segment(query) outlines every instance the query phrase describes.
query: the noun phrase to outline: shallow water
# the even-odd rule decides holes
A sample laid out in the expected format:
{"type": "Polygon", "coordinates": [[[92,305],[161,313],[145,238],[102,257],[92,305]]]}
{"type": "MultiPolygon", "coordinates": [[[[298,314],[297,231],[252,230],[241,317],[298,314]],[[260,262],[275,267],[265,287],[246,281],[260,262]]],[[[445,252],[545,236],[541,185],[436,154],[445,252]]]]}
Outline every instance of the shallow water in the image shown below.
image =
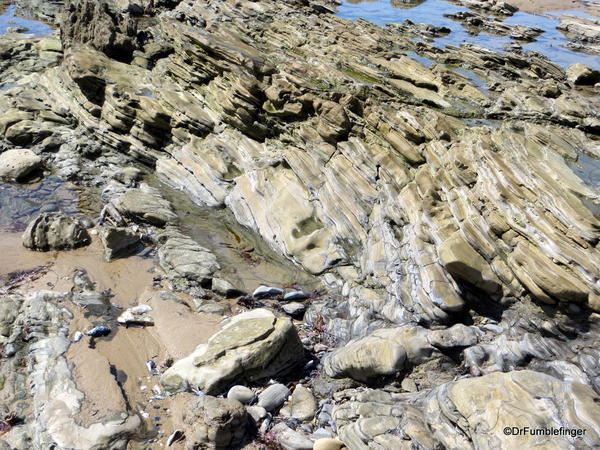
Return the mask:
{"type": "Polygon", "coordinates": [[[254,232],[240,225],[229,210],[198,206],[184,193],[155,182],[150,182],[159,187],[164,195],[172,204],[179,217],[179,225],[182,232],[213,252],[222,268],[218,276],[232,282],[235,286],[250,292],[262,284],[280,287],[295,287],[308,291],[317,289],[319,285],[318,280],[273,250],[254,232]]]}
{"type": "MultiPolygon", "coordinates": [[[[362,2],[344,0],[343,4],[338,9],[338,15],[344,18],[354,20],[362,18],[381,26],[391,23],[402,23],[406,18],[416,23],[427,23],[437,26],[444,26],[449,28],[453,31],[448,35],[433,39],[435,44],[442,47],[448,45],[459,45],[463,42],[473,43],[497,51],[502,51],[513,42],[509,37],[495,36],[483,32],[477,35],[470,34],[460,23],[444,17],[444,14],[451,14],[468,9],[440,0],[427,0],[420,4],[413,7],[406,6],[401,8],[393,6],[390,0],[381,0],[362,2]]],[[[506,19],[505,23],[513,25],[519,24],[543,29],[545,32],[540,35],[535,42],[522,44],[524,50],[539,52],[563,67],[579,62],[600,69],[600,57],[572,51],[564,47],[569,41],[556,27],[560,22],[556,13],[545,16],[521,12],[517,13],[506,19]]],[[[568,12],[589,17],[582,11],[568,12]]]]}
{"type": "Polygon", "coordinates": [[[26,34],[44,35],[52,33],[52,28],[48,25],[42,22],[23,18],[15,16],[15,5],[10,5],[3,14],[0,15],[0,34],[4,34],[7,32],[7,28],[12,27],[22,27],[27,28],[26,34]]]}
{"type": "Polygon", "coordinates": [[[39,182],[28,184],[10,184],[0,182],[0,231],[23,231],[31,220],[40,213],[61,211],[70,214],[78,214],[87,208],[83,203],[79,193],[72,185],[55,176],[46,176],[39,182]]]}

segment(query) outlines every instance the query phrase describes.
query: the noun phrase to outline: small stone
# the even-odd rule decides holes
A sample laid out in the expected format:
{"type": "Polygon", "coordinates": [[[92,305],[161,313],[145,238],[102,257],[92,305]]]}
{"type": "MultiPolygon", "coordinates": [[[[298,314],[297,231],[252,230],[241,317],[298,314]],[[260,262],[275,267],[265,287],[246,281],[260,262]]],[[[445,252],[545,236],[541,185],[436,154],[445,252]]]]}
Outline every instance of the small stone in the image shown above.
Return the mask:
{"type": "Polygon", "coordinates": [[[293,430],[283,423],[279,423],[272,428],[272,432],[281,446],[286,450],[313,450],[313,442],[309,439],[296,431],[293,430]]]}
{"type": "Polygon", "coordinates": [[[26,149],[11,149],[0,154],[0,178],[17,181],[21,181],[25,179],[34,171],[40,167],[42,161],[40,157],[36,155],[33,151],[26,149]]]}
{"type": "Polygon", "coordinates": [[[283,290],[275,287],[261,286],[260,285],[253,293],[253,297],[256,298],[268,298],[280,295],[283,295],[283,290]]]}
{"type": "Polygon", "coordinates": [[[302,291],[292,291],[287,293],[284,296],[284,300],[287,301],[293,301],[304,300],[308,298],[310,296],[302,291]]]}
{"type": "Polygon", "coordinates": [[[313,450],[340,450],[344,446],[343,442],[333,438],[321,438],[314,443],[313,450]]]}
{"type": "Polygon", "coordinates": [[[268,413],[263,407],[257,406],[250,406],[246,408],[248,413],[253,419],[256,423],[267,417],[268,413]]]}
{"type": "Polygon", "coordinates": [[[86,332],[86,335],[93,337],[99,337],[106,336],[110,334],[111,330],[109,327],[105,326],[97,326],[86,332]]]}
{"type": "Polygon", "coordinates": [[[401,383],[401,387],[404,391],[409,392],[417,392],[418,388],[416,384],[413,380],[405,378],[406,379],[403,379],[401,383]]]}
{"type": "Polygon", "coordinates": [[[305,305],[301,303],[294,302],[283,305],[282,308],[287,314],[293,317],[302,317],[306,309],[305,305]]]}
{"type": "Polygon", "coordinates": [[[125,311],[118,317],[117,321],[122,324],[127,325],[154,325],[154,321],[152,317],[146,314],[153,309],[148,305],[138,305],[138,306],[130,308],[125,311]]]}
{"type": "Polygon", "coordinates": [[[227,398],[233,399],[238,401],[243,404],[249,404],[254,397],[254,392],[250,389],[244,386],[240,385],[236,385],[231,388],[230,389],[227,394],[227,398]]]}
{"type": "Polygon", "coordinates": [[[328,430],[322,427],[315,430],[312,434],[312,438],[316,440],[322,439],[325,438],[332,438],[333,434],[328,430]]]}
{"type": "Polygon", "coordinates": [[[286,386],[282,384],[275,384],[270,386],[261,393],[258,398],[258,405],[264,408],[270,412],[280,407],[285,401],[290,394],[290,390],[286,386]]]}
{"type": "Polygon", "coordinates": [[[80,341],[83,337],[84,336],[82,332],[79,331],[75,332],[71,341],[75,343],[80,341]]]}

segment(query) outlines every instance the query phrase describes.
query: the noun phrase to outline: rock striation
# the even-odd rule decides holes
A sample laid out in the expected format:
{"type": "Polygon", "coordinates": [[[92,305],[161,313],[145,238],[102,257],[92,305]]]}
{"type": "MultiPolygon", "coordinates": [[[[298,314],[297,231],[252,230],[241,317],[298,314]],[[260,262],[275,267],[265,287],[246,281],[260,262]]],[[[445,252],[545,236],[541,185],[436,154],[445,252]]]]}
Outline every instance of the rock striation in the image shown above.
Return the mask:
{"type": "Polygon", "coordinates": [[[553,436],[552,440],[558,448],[579,447],[593,447],[598,445],[598,405],[594,400],[598,395],[585,385],[575,382],[564,382],[545,374],[531,371],[516,371],[508,373],[496,373],[477,378],[464,379],[444,384],[415,398],[408,399],[402,394],[392,394],[374,390],[355,391],[345,392],[348,400],[333,409],[333,415],[339,427],[339,435],[351,449],[367,449],[372,442],[385,449],[399,449],[417,446],[428,448],[442,447],[453,448],[477,448],[530,446],[543,445],[549,437],[524,434],[519,436],[504,432],[504,427],[531,428],[561,428],[575,430],[572,435],[553,436]],[[584,435],[576,429],[587,430],[584,435]]]}

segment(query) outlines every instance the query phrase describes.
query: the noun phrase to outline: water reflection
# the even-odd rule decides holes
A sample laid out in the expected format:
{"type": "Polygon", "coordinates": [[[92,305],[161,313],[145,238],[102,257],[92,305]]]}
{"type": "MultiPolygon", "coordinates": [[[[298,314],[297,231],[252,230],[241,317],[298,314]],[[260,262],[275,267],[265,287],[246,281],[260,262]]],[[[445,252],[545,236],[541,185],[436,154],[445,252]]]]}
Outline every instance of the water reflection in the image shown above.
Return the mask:
{"type": "Polygon", "coordinates": [[[8,32],[7,29],[14,27],[22,29],[28,34],[43,35],[52,33],[52,28],[48,25],[39,21],[22,18],[14,15],[15,13],[15,5],[10,5],[0,16],[0,34],[4,34],[8,32]]]}
{"type": "MultiPolygon", "coordinates": [[[[452,45],[459,45],[463,42],[473,43],[494,50],[502,52],[512,44],[512,40],[505,36],[493,36],[484,32],[474,35],[470,34],[462,25],[446,17],[445,14],[453,14],[467,9],[441,0],[345,0],[338,10],[338,15],[344,18],[354,20],[361,18],[381,26],[391,23],[401,23],[407,19],[416,23],[428,23],[439,27],[443,26],[451,29],[452,33],[432,40],[438,46],[452,45]]],[[[577,62],[581,62],[595,68],[600,69],[600,58],[571,50],[565,47],[570,42],[556,27],[559,23],[559,19],[554,15],[544,16],[520,12],[506,19],[505,23],[512,25],[517,24],[544,29],[544,33],[539,36],[536,41],[522,45],[524,50],[539,52],[561,66],[566,67],[577,62]]],[[[580,15],[585,13],[578,11],[580,15]]]]}

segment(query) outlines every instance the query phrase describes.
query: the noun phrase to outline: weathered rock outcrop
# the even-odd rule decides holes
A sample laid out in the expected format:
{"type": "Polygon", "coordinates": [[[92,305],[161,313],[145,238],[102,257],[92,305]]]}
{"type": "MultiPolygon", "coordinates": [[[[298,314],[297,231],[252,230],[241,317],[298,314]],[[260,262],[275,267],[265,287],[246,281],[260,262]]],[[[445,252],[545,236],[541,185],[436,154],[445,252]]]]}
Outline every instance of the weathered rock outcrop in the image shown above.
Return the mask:
{"type": "Polygon", "coordinates": [[[548,442],[548,435],[523,432],[519,435],[517,429],[567,429],[564,434],[551,436],[555,448],[582,447],[590,448],[599,445],[600,440],[598,420],[600,409],[596,402],[597,394],[587,386],[576,382],[565,382],[544,374],[531,371],[520,371],[507,373],[496,373],[477,378],[469,378],[448,383],[413,397],[402,394],[392,394],[374,390],[348,391],[338,397],[349,399],[334,408],[333,415],[339,428],[339,435],[350,449],[367,449],[372,441],[385,449],[401,449],[419,446],[426,448],[444,447],[449,448],[491,448],[534,447],[548,442]]]}
{"type": "Polygon", "coordinates": [[[165,389],[174,392],[187,389],[193,386],[208,394],[217,394],[223,391],[233,382],[263,380],[289,371],[303,356],[303,349],[295,328],[289,318],[282,317],[278,318],[266,309],[257,309],[233,317],[226,322],[220,331],[209,339],[208,343],[199,345],[194,352],[185,358],[178,361],[162,375],[161,382],[165,389]]]}
{"type": "Polygon", "coordinates": [[[44,251],[55,250],[67,250],[76,248],[90,244],[90,237],[87,231],[82,225],[78,219],[67,216],[60,213],[42,213],[30,223],[23,235],[23,245],[32,250],[44,251]]]}
{"type": "Polygon", "coordinates": [[[399,374],[405,367],[416,366],[441,355],[439,349],[465,348],[476,344],[481,331],[476,328],[462,325],[456,325],[448,329],[432,331],[419,327],[401,327],[393,329],[381,329],[362,339],[350,342],[343,347],[336,350],[325,358],[323,365],[326,374],[331,377],[348,377],[361,381],[367,381],[380,377],[399,374]]]}
{"type": "MultiPolygon", "coordinates": [[[[394,32],[361,21],[350,25],[338,18],[284,2],[243,3],[241,9],[216,1],[207,8],[181,3],[171,11],[160,11],[160,21],[136,19],[138,32],[153,38],[137,44],[132,65],[117,60],[87,37],[96,24],[127,37],[121,24],[99,20],[83,27],[66,21],[63,26],[70,46],[62,66],[41,76],[52,102],[71,111],[79,124],[94,133],[103,144],[127,152],[144,162],[155,163],[159,175],[170,185],[187,192],[197,203],[229,207],[241,223],[258,232],[272,247],[314,274],[330,271],[346,289],[347,313],[336,315],[335,334],[346,338],[365,334],[365,317],[376,315],[383,325],[415,320],[446,323],[476,302],[499,302],[532,298],[552,305],[575,302],[597,309],[600,258],[596,248],[600,225],[586,205],[597,201],[597,193],[575,176],[569,165],[582,151],[599,156],[598,145],[584,133],[599,129],[598,100],[573,89],[562,69],[537,55],[498,54],[470,44],[440,50],[426,43],[415,44],[394,32]],[[412,50],[432,61],[430,68],[399,52],[389,52],[393,48],[412,50]],[[459,62],[486,85],[444,66],[459,62]],[[225,14],[236,25],[234,31],[218,19],[225,14]],[[361,300],[364,285],[376,295],[361,300]],[[507,121],[491,126],[483,121],[489,118],[507,121]],[[309,43],[298,37],[310,29],[309,43]],[[253,20],[263,14],[268,14],[272,21],[253,20]]],[[[155,206],[135,212],[147,195],[135,191],[120,200],[133,219],[153,221],[155,206]]],[[[499,1],[488,7],[500,14],[511,13],[507,5],[499,1]]],[[[154,224],[170,223],[171,217],[164,216],[154,224]]]]}
{"type": "Polygon", "coordinates": [[[192,400],[187,404],[184,414],[184,422],[188,427],[186,434],[186,448],[193,449],[213,448],[223,450],[234,448],[239,448],[247,432],[248,418],[245,408],[242,404],[234,400],[218,398],[206,395],[192,400]]]}
{"type": "MultiPolygon", "coordinates": [[[[82,449],[125,448],[129,439],[136,434],[142,422],[138,416],[127,411],[126,403],[121,397],[121,410],[111,410],[109,405],[98,410],[93,419],[86,422],[81,418],[81,410],[86,407],[86,393],[78,386],[66,354],[71,343],[66,336],[71,315],[62,304],[69,298],[64,294],[48,291],[41,291],[22,296],[17,294],[2,298],[1,304],[6,308],[0,340],[5,353],[0,369],[3,382],[2,396],[3,404],[11,405],[12,411],[24,418],[24,424],[10,430],[1,437],[14,448],[46,448],[50,447],[82,449]],[[23,367],[19,362],[23,358],[30,360],[31,368],[23,367]]],[[[120,392],[116,382],[109,373],[109,368],[107,363],[105,369],[108,377],[101,376],[106,389],[115,392],[120,392]]]]}

